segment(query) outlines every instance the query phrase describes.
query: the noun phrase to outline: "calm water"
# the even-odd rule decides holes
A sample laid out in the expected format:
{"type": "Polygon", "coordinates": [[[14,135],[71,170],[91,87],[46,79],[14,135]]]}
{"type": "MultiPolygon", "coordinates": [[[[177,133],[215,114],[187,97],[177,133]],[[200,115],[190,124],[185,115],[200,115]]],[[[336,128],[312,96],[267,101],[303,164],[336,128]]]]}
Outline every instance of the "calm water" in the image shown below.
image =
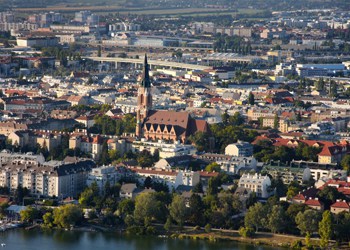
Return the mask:
{"type": "Polygon", "coordinates": [[[255,246],[239,244],[234,242],[229,242],[211,243],[206,241],[202,241],[170,239],[165,239],[154,237],[128,237],[117,234],[109,233],[89,232],[49,231],[45,232],[37,230],[27,231],[22,229],[18,229],[0,233],[0,243],[5,243],[6,246],[0,248],[6,250],[62,250],[60,249],[68,250],[72,249],[77,250],[133,250],[137,249],[144,250],[214,250],[274,250],[278,248],[255,246]]]}

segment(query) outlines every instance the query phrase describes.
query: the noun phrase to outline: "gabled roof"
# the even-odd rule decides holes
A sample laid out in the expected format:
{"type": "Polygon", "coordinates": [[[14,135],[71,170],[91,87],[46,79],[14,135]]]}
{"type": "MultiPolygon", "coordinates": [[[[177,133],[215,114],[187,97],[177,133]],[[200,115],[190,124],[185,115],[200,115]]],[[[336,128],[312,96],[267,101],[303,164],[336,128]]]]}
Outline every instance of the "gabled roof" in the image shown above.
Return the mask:
{"type": "Polygon", "coordinates": [[[331,208],[340,208],[349,209],[350,207],[348,203],[344,201],[338,201],[334,203],[331,205],[331,208]]]}
{"type": "Polygon", "coordinates": [[[321,202],[317,199],[310,199],[306,201],[305,204],[305,205],[310,206],[316,206],[320,207],[322,206],[321,202]]]}

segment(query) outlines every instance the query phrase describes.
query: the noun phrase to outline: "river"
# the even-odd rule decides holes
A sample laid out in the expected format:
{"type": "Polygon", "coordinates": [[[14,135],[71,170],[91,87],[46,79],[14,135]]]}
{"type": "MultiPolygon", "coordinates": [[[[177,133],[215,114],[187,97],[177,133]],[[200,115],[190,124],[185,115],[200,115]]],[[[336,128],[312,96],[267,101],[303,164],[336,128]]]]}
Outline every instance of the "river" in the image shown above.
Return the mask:
{"type": "Polygon", "coordinates": [[[87,232],[65,231],[49,231],[33,230],[27,231],[23,229],[16,229],[0,233],[0,243],[7,244],[2,246],[0,244],[0,249],[9,250],[95,250],[154,250],[236,250],[277,250],[278,248],[255,246],[236,243],[238,242],[220,242],[212,243],[207,241],[197,240],[185,240],[150,237],[125,236],[115,233],[87,232]]]}

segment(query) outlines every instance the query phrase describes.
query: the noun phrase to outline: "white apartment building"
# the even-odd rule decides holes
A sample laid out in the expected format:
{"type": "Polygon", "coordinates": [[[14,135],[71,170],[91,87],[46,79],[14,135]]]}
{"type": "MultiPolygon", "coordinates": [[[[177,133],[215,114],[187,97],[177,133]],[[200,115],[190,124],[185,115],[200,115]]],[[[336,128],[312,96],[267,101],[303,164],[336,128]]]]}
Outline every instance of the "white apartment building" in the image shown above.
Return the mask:
{"type": "Polygon", "coordinates": [[[69,197],[76,197],[84,188],[90,169],[95,166],[94,162],[88,160],[67,164],[60,162],[56,162],[54,163],[50,162],[45,165],[34,163],[23,163],[20,161],[14,161],[5,165],[2,165],[0,169],[0,186],[9,188],[11,193],[20,186],[29,190],[31,195],[50,197],[54,196],[62,198],[69,197]]]}
{"type": "Polygon", "coordinates": [[[188,145],[182,144],[178,141],[177,141],[173,143],[168,143],[162,140],[158,140],[157,142],[147,141],[147,140],[143,138],[139,141],[134,141],[132,144],[132,151],[135,152],[141,152],[145,150],[149,151],[151,154],[155,154],[153,153],[158,150],[160,159],[161,158],[167,158],[177,156],[195,154],[196,152],[196,148],[192,145],[188,145]]]}
{"type": "Polygon", "coordinates": [[[257,174],[243,174],[240,179],[237,187],[241,187],[246,188],[256,193],[257,197],[262,198],[267,198],[271,196],[274,192],[270,190],[269,189],[271,185],[271,181],[269,177],[266,175],[267,176],[262,176],[262,175],[255,173],[257,174]]]}
{"type": "Polygon", "coordinates": [[[110,166],[102,166],[95,168],[94,167],[90,173],[89,173],[87,181],[87,185],[89,186],[93,183],[96,183],[99,188],[100,191],[103,190],[107,182],[112,186],[114,186],[120,178],[120,176],[118,172],[114,166],[108,165],[110,166]]]}

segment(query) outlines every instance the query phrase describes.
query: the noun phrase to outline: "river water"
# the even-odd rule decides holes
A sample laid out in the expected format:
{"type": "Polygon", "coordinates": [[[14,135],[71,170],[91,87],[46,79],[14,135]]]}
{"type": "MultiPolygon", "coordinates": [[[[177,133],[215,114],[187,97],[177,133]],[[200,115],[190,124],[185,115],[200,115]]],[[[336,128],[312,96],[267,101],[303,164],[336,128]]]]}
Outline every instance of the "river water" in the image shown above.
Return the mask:
{"type": "Polygon", "coordinates": [[[237,242],[220,242],[212,243],[207,241],[197,240],[185,240],[150,237],[125,236],[115,233],[88,232],[64,231],[49,231],[33,230],[27,231],[23,229],[16,229],[0,233],[0,244],[3,243],[7,245],[0,245],[0,249],[9,250],[95,250],[168,250],[253,250],[275,250],[279,248],[257,246],[235,243],[237,242]]]}

